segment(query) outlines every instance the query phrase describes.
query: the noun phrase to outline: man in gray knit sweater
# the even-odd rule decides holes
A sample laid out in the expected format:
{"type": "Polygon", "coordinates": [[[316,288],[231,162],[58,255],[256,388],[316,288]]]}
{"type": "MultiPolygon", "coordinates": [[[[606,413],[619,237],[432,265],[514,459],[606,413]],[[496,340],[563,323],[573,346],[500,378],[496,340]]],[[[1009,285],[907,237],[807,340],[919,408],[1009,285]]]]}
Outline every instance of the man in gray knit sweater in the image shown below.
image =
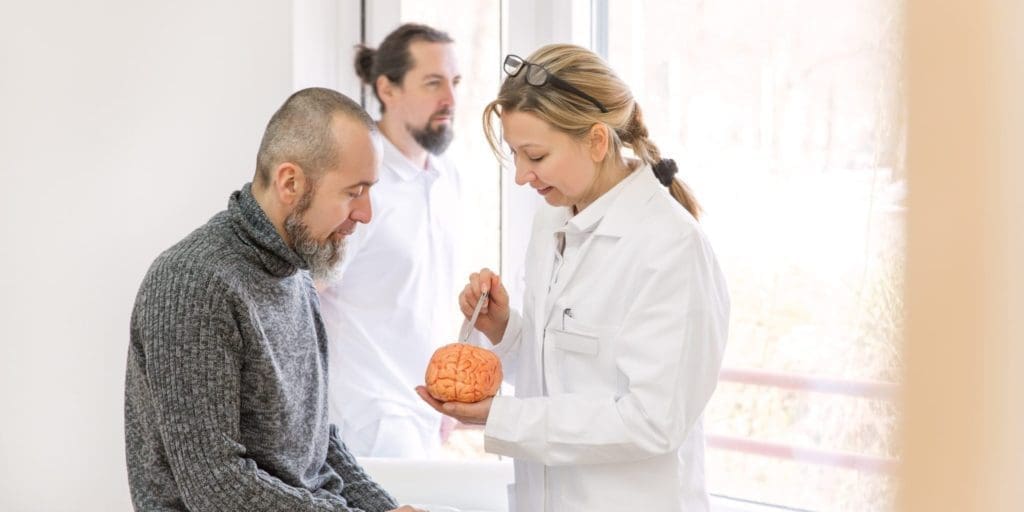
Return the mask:
{"type": "Polygon", "coordinates": [[[373,122],[357,103],[332,90],[312,88],[294,93],[270,120],[259,149],[254,180],[231,195],[226,209],[156,259],[141,285],[132,314],[126,379],[125,422],[128,471],[133,503],[137,510],[212,511],[354,511],[381,512],[396,509],[397,503],[361,469],[327,421],[327,341],[311,276],[327,275],[340,258],[345,237],[372,217],[369,188],[376,181],[380,150],[373,122]]]}

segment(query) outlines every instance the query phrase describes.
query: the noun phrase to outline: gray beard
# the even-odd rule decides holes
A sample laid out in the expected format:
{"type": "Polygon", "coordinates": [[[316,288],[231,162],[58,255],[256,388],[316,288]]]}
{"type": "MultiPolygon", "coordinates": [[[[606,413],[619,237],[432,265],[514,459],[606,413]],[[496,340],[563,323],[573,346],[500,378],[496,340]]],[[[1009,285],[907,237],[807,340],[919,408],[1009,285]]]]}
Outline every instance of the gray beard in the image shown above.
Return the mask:
{"type": "Polygon", "coordinates": [[[292,243],[292,248],[308,266],[310,274],[315,281],[324,282],[331,280],[334,276],[338,264],[343,258],[345,243],[345,239],[335,239],[331,236],[324,240],[319,240],[312,236],[307,225],[302,221],[302,215],[309,209],[314,191],[310,189],[299,201],[295,209],[285,218],[284,228],[292,243]]]}
{"type": "Polygon", "coordinates": [[[443,154],[453,140],[454,134],[454,130],[450,126],[442,125],[435,129],[430,127],[430,120],[421,130],[408,125],[406,127],[408,131],[420,146],[432,154],[436,156],[443,154]]]}

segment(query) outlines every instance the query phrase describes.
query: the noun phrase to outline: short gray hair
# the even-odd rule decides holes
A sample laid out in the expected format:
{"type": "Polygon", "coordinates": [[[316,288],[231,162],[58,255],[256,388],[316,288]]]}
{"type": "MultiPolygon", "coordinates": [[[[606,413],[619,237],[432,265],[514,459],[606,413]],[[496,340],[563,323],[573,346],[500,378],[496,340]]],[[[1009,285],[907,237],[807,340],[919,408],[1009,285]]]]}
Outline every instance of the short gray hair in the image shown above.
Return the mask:
{"type": "Polygon", "coordinates": [[[360,105],[346,96],[331,89],[314,87],[300,90],[290,96],[271,118],[265,130],[257,156],[255,181],[261,188],[270,185],[274,168],[284,162],[291,162],[303,168],[315,182],[325,170],[337,165],[340,150],[334,140],[331,122],[335,114],[340,114],[365,126],[372,132],[377,130],[375,123],[360,105]]]}

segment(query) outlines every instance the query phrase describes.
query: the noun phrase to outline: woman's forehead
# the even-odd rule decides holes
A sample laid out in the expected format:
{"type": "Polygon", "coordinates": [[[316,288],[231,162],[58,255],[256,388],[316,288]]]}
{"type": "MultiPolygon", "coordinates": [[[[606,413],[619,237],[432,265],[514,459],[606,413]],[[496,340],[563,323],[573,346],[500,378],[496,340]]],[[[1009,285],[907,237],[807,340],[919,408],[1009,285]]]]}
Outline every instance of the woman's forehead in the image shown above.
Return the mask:
{"type": "Polygon", "coordinates": [[[532,113],[524,112],[509,112],[502,116],[503,136],[509,144],[524,147],[531,145],[542,145],[551,142],[553,137],[557,136],[557,131],[553,130],[548,124],[532,113]]]}

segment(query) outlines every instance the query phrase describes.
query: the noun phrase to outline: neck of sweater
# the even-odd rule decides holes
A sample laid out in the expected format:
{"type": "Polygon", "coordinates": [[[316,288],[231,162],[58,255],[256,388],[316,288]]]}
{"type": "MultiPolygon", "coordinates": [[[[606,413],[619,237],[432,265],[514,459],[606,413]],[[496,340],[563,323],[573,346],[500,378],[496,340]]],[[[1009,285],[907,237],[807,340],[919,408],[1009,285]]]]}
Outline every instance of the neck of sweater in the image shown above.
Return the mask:
{"type": "Polygon", "coordinates": [[[242,189],[233,193],[229,201],[228,209],[233,229],[243,244],[252,249],[248,252],[271,274],[278,277],[289,277],[300,269],[308,269],[308,264],[290,247],[284,241],[252,194],[251,184],[247,183],[242,189]]]}

